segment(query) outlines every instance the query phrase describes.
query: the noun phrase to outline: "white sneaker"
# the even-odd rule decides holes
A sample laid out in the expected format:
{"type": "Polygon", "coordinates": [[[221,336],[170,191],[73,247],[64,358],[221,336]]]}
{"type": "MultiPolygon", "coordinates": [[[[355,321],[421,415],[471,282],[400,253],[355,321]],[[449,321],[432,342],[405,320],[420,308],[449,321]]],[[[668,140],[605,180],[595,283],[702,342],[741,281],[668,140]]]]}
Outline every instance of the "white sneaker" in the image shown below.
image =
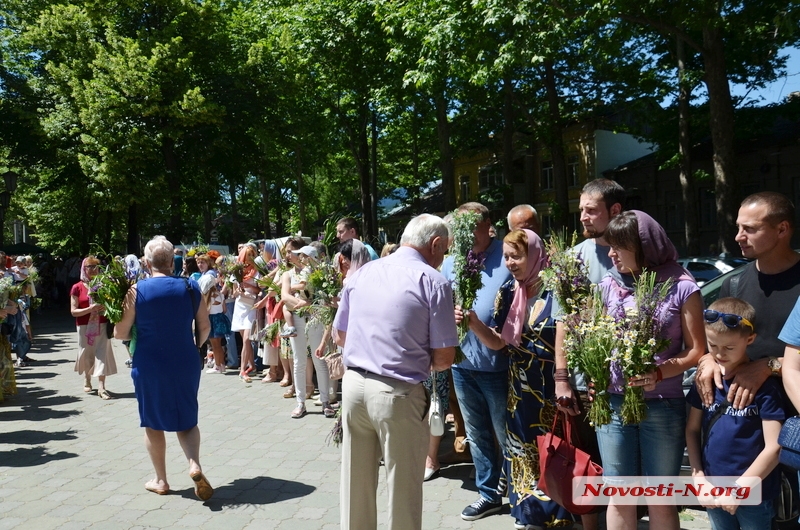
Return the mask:
{"type": "Polygon", "coordinates": [[[288,326],[284,325],[279,335],[282,338],[292,338],[297,336],[297,331],[295,327],[293,326],[288,326]]]}
{"type": "Polygon", "coordinates": [[[213,373],[225,374],[225,367],[216,366],[214,367],[206,370],[206,373],[212,374],[213,373]]]}

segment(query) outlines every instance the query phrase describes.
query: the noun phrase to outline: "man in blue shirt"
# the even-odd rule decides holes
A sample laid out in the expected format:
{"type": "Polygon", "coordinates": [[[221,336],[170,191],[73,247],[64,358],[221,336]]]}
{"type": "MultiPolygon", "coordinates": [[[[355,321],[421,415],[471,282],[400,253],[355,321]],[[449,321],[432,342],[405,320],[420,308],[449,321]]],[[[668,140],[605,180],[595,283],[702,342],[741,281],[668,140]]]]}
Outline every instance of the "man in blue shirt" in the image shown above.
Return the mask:
{"type": "MultiPolygon", "coordinates": [[[[336,234],[341,244],[352,239],[360,239],[359,228],[358,222],[353,217],[346,217],[339,220],[336,227],[336,234]]],[[[376,260],[380,258],[372,246],[364,241],[364,245],[370,256],[371,260],[376,260]]]]}
{"type": "MultiPolygon", "coordinates": [[[[501,453],[495,443],[496,439],[500,446],[503,451],[506,443],[505,419],[508,387],[508,362],[504,352],[488,349],[470,330],[460,345],[466,359],[452,368],[454,386],[463,417],[470,449],[474,464],[476,485],[481,496],[478,500],[464,509],[461,515],[462,519],[471,521],[499,511],[502,506],[502,496],[497,492],[502,465],[501,453]]],[[[495,327],[494,315],[494,302],[500,287],[512,277],[503,262],[502,242],[488,235],[491,224],[488,209],[483,205],[475,202],[462,204],[457,210],[479,213],[482,217],[475,230],[474,253],[485,253],[486,257],[481,277],[482,285],[472,309],[481,320],[490,327],[495,327]]],[[[446,258],[442,267],[442,274],[450,281],[454,281],[453,256],[446,258]]]]}

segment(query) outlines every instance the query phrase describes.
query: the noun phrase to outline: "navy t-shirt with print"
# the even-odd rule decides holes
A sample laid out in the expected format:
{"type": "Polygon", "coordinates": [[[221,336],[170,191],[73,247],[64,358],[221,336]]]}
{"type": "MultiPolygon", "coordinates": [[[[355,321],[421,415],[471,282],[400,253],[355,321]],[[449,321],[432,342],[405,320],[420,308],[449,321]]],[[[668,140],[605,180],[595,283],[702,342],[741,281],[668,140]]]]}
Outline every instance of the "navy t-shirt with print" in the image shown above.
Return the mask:
{"type": "MultiPolygon", "coordinates": [[[[760,388],[752,404],[744,409],[738,411],[729,405],[726,410],[713,425],[702,450],[703,471],[706,476],[741,476],[754,461],[765,446],[763,435],[762,420],[784,421],[785,417],[783,401],[779,388],[779,380],[771,377],[760,388]]],[[[687,395],[687,401],[692,407],[703,410],[702,426],[704,430],[716,410],[725,399],[731,382],[723,379],[724,390],[720,390],[715,387],[715,403],[708,409],[703,407],[699,394],[694,384],[687,395]]],[[[777,468],[762,482],[762,499],[774,499],[779,491],[779,475],[777,468]]]]}

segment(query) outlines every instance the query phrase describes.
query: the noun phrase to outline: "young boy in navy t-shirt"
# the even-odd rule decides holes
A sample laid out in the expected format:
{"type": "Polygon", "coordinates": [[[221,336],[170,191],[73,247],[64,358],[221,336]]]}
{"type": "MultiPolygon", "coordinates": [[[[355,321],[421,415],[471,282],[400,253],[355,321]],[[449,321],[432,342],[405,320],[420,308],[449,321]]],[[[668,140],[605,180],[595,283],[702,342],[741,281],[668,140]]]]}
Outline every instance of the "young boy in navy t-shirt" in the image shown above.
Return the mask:
{"type": "Polygon", "coordinates": [[[731,505],[719,506],[706,504],[708,516],[714,530],[770,528],[774,514],[773,501],[779,493],[779,475],[776,468],[779,460],[780,447],[777,441],[785,415],[779,381],[774,378],[767,379],[758,391],[752,404],[741,410],[734,409],[726,400],[730,383],[739,367],[749,362],[746,349],[755,339],[754,326],[755,312],[751,304],[736,298],[722,298],[713,303],[704,313],[705,327],[709,354],[714,356],[723,376],[723,389],[715,388],[715,402],[710,408],[705,408],[695,387],[690,388],[687,400],[691,406],[686,428],[687,448],[693,476],[717,476],[758,477],[762,479],[762,501],[758,506],[731,505]],[[704,441],[701,447],[701,433],[704,441]]]}

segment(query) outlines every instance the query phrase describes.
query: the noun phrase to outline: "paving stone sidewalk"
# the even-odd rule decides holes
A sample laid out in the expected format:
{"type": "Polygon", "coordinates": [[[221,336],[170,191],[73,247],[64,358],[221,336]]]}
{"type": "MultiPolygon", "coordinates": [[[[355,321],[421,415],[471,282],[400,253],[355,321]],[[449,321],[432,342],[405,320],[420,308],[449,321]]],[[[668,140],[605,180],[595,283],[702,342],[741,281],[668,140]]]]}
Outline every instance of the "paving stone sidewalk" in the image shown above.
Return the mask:
{"type": "MultiPolygon", "coordinates": [[[[325,442],[334,421],[323,417],[321,408],[309,404],[309,415],[297,421],[289,417],[294,401],[282,398],[283,389],[276,384],[262,384],[258,378],[251,384],[243,384],[232,369],[225,375],[203,373],[200,388],[201,463],[216,492],[206,504],[195,498],[186,462],[174,435],[167,433],[167,461],[171,494],[162,496],[145,491],[143,485],[154,474],[144,446],[129,369],[123,364],[128,355],[120,342],[113,341],[119,373],[107,379],[107,388],[117,399],[104,401],[94,394],[84,394],[82,377],[72,371],[77,348],[74,323],[66,309],[50,310],[34,317],[35,341],[30,355],[36,362],[17,370],[18,395],[0,405],[0,529],[144,529],[148,528],[259,529],[338,529],[339,450],[325,442]]],[[[472,523],[461,520],[458,513],[477,497],[470,464],[445,468],[439,477],[425,484],[424,529],[513,528],[513,520],[507,515],[494,516],[472,523]]],[[[703,512],[682,513],[682,529],[710,528],[703,512]]],[[[385,511],[380,511],[378,524],[385,528],[385,511]]],[[[382,474],[380,495],[385,496],[382,474]]]]}

